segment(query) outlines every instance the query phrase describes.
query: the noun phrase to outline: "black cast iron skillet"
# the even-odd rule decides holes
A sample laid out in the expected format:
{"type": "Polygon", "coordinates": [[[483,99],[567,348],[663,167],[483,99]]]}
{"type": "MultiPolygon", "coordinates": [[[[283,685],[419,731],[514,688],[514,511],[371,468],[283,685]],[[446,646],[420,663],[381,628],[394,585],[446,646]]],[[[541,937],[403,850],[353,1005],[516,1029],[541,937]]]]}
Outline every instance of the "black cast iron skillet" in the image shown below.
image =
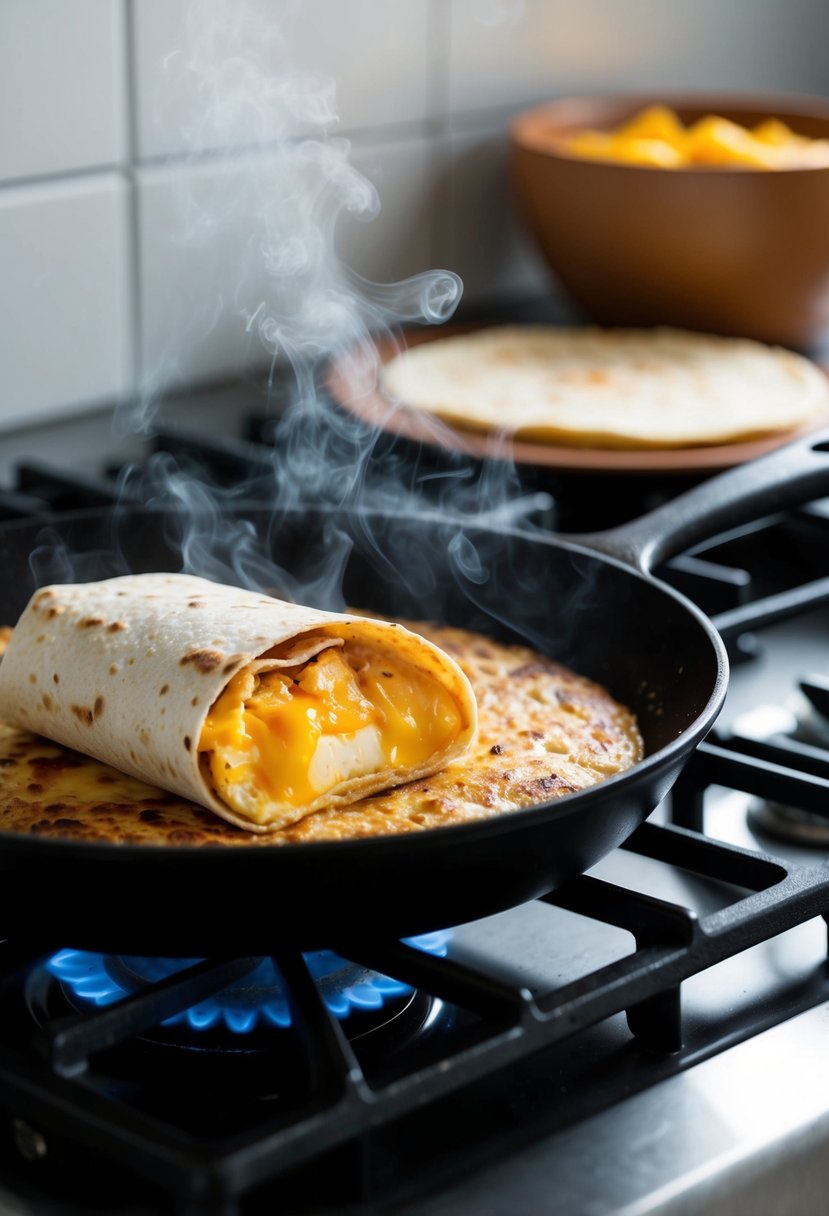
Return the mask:
{"type": "MultiPolygon", "coordinates": [[[[300,587],[317,588],[323,565],[344,560],[343,602],[389,615],[436,619],[530,644],[602,683],[637,712],[646,746],[646,759],[625,773],[565,798],[481,822],[387,838],[249,849],[109,845],[0,833],[0,924],[25,925],[34,938],[61,945],[126,953],[197,956],[266,954],[287,943],[307,949],[355,938],[406,936],[457,924],[538,896],[588,868],[626,839],[663,798],[722,707],[727,681],[727,662],[721,639],[701,611],[650,574],[665,557],[733,524],[829,493],[829,434],[821,434],[721,475],[628,526],[588,537],[560,538],[435,517],[411,518],[361,512],[347,517],[323,510],[249,514],[263,543],[300,587]]],[[[138,509],[79,513],[42,524],[17,524],[0,530],[0,621],[14,622],[38,581],[56,578],[43,561],[63,544],[76,558],[72,568],[57,566],[65,580],[180,567],[179,540],[185,517],[138,509]]],[[[221,535],[210,543],[211,566],[195,572],[216,577],[212,560],[234,560],[221,535]]],[[[340,608],[343,601],[315,590],[310,598],[340,608]]]]}

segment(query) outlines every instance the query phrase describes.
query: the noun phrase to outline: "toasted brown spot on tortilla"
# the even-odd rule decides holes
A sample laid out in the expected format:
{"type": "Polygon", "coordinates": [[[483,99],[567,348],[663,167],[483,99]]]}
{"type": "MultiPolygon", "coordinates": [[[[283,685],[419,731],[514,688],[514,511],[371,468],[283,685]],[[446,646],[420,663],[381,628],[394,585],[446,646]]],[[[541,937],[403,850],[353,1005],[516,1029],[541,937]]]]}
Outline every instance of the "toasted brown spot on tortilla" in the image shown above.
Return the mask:
{"type": "Polygon", "coordinates": [[[94,715],[93,710],[88,707],[73,704],[70,708],[72,713],[78,720],[87,725],[91,725],[94,720],[94,715]]]}
{"type": "Polygon", "coordinates": [[[47,710],[50,711],[54,708],[54,703],[51,697],[48,693],[43,693],[41,697],[42,703],[47,710]]]}
{"type": "Polygon", "coordinates": [[[104,618],[97,616],[93,616],[80,619],[76,624],[78,628],[90,628],[99,626],[104,624],[104,618]]]}
{"type": "Polygon", "coordinates": [[[60,677],[58,673],[53,673],[53,678],[52,676],[53,682],[57,686],[60,682],[60,677]]]}
{"type": "Polygon", "coordinates": [[[192,600],[188,602],[188,607],[195,608],[200,608],[205,606],[204,601],[198,600],[192,600]]]}
{"type": "Polygon", "coordinates": [[[37,643],[41,643],[45,640],[45,636],[46,635],[42,634],[37,636],[35,640],[36,640],[37,643]]]}
{"type": "Polygon", "coordinates": [[[192,665],[199,671],[206,674],[214,670],[223,661],[224,655],[216,650],[198,649],[186,653],[179,661],[179,665],[183,666],[192,665]]]}
{"type": "Polygon", "coordinates": [[[100,695],[96,697],[93,708],[93,713],[96,718],[100,716],[104,710],[105,704],[104,697],[100,695]]]}
{"type": "Polygon", "coordinates": [[[119,670],[119,665],[114,662],[110,665],[109,670],[110,674],[117,674],[119,670]]]}
{"type": "Polygon", "coordinates": [[[490,748],[490,754],[495,755],[499,755],[503,753],[504,749],[502,744],[499,743],[494,745],[490,748]]]}
{"type": "Polygon", "coordinates": [[[126,622],[122,620],[117,620],[110,623],[107,628],[107,632],[113,633],[125,630],[129,627],[126,622]]]}
{"type": "Polygon", "coordinates": [[[184,743],[185,749],[189,751],[191,750],[192,742],[191,737],[187,734],[184,738],[184,743]]]}
{"type": "Polygon", "coordinates": [[[34,673],[29,673],[29,682],[33,685],[37,683],[37,675],[34,673]]]}
{"type": "Polygon", "coordinates": [[[233,654],[230,658],[222,667],[222,673],[227,675],[239,666],[239,664],[245,661],[248,656],[243,654],[233,654]]]}
{"type": "Polygon", "coordinates": [[[138,733],[138,737],[142,744],[146,746],[149,745],[150,740],[150,736],[147,730],[142,728],[138,733]]]}
{"type": "Polygon", "coordinates": [[[159,695],[162,696],[166,695],[169,690],[169,684],[164,684],[159,691],[159,695]]]}
{"type": "Polygon", "coordinates": [[[47,612],[47,617],[51,619],[65,613],[67,608],[63,605],[52,605],[47,612]]]}

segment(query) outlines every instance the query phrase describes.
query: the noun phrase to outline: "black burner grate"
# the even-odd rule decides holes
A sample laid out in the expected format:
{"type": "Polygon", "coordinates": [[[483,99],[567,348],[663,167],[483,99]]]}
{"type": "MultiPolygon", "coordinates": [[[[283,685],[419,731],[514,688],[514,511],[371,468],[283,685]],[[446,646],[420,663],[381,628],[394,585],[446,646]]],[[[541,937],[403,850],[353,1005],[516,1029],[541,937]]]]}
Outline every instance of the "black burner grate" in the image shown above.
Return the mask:
{"type": "MultiPolygon", "coordinates": [[[[363,1155],[377,1131],[508,1071],[622,1011],[632,1032],[648,1051],[675,1053],[682,1048],[681,983],[689,977],[815,916],[829,917],[829,873],[723,844],[684,827],[645,823],[623,847],[629,851],[747,892],[725,907],[700,918],[689,909],[591,876],[581,876],[543,899],[551,905],[631,932],[636,951],[541,998],[476,966],[430,955],[400,943],[334,943],[339,954],[375,971],[392,976],[470,1015],[460,1036],[449,1034],[439,1058],[415,1063],[385,1082],[369,1079],[337,1019],[330,1013],[299,952],[282,951],[274,960],[287,985],[297,1031],[290,1033],[303,1059],[305,1081],[289,1115],[207,1144],[99,1085],[100,1068],[140,1032],[226,986],[256,965],[256,959],[204,962],[109,1007],[12,1034],[5,1026],[0,1054],[3,1106],[42,1135],[92,1147],[173,1193],[182,1205],[202,1204],[197,1210],[230,1212],[234,1201],[339,1149],[363,1155]]],[[[677,813],[686,817],[708,783],[733,780],[738,788],[753,785],[754,762],[703,745],[682,782],[676,801],[677,813]]],[[[9,939],[1,949],[3,1007],[8,1010],[31,970],[42,963],[44,951],[9,939]]],[[[806,778],[786,795],[811,806],[815,780],[806,778]]],[[[361,1182],[360,1197],[369,1197],[375,1184],[369,1176],[361,1182]]],[[[819,995],[829,997],[829,979],[819,995]]],[[[824,801],[829,783],[821,782],[824,801]]]]}

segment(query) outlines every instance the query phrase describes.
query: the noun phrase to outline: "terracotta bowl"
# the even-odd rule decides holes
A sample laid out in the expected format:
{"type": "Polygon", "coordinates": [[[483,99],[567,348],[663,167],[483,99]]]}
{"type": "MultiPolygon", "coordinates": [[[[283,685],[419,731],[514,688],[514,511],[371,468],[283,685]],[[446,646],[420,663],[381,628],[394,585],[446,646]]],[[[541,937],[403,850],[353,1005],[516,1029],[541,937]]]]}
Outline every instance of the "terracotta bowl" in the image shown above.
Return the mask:
{"type": "Polygon", "coordinates": [[[613,129],[647,105],[663,103],[675,110],[686,124],[706,114],[717,114],[747,126],[775,116],[800,134],[829,139],[829,99],[779,95],[671,95],[565,98],[519,114],[511,126],[512,164],[518,200],[552,271],[588,320],[607,325],[674,325],[728,335],[741,335],[814,353],[829,341],[829,168],[770,170],[698,166],[676,169],[649,168],[583,159],[564,153],[561,139],[581,128],[613,129]]]}

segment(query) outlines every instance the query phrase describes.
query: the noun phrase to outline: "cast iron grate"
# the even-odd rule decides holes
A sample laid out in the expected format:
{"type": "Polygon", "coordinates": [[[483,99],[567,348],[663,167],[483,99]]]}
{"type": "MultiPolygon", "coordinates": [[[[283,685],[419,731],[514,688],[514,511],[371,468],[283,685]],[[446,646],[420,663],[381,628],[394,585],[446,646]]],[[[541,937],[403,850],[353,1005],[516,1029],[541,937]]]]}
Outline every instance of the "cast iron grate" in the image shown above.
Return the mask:
{"type": "MultiPolygon", "coordinates": [[[[24,1047],[0,1046],[3,1105],[17,1117],[125,1164],[178,1198],[182,1211],[231,1212],[249,1191],[342,1149],[361,1155],[379,1131],[567,1041],[614,1014],[624,1012],[633,1035],[652,1052],[677,1052],[682,1046],[681,982],[717,963],[815,917],[829,918],[829,873],[721,843],[688,828],[646,822],[623,847],[631,852],[749,892],[725,907],[703,917],[684,907],[590,876],[580,876],[541,901],[632,933],[636,951],[541,997],[491,974],[485,967],[433,956],[398,942],[334,943],[342,956],[401,981],[475,1016],[477,1033],[450,1052],[381,1083],[368,1077],[339,1023],[326,1006],[299,952],[283,950],[273,958],[287,985],[298,1045],[306,1063],[304,1091],[291,1115],[209,1144],[132,1105],[86,1083],[96,1059],[164,1019],[219,991],[257,965],[255,958],[202,962],[112,1006],[52,1021],[32,1030],[24,1047]]],[[[729,780],[738,788],[753,787],[753,762],[704,744],[697,753],[676,797],[676,814],[686,817],[689,806],[697,807],[707,784],[729,780]]],[[[10,939],[0,948],[0,981],[5,999],[23,984],[27,970],[43,962],[44,947],[10,939]]],[[[817,780],[825,803],[829,781],[786,774],[787,796],[797,805],[811,805],[817,780]]],[[[371,1178],[361,1178],[361,1197],[372,1194],[371,1178]]]]}

